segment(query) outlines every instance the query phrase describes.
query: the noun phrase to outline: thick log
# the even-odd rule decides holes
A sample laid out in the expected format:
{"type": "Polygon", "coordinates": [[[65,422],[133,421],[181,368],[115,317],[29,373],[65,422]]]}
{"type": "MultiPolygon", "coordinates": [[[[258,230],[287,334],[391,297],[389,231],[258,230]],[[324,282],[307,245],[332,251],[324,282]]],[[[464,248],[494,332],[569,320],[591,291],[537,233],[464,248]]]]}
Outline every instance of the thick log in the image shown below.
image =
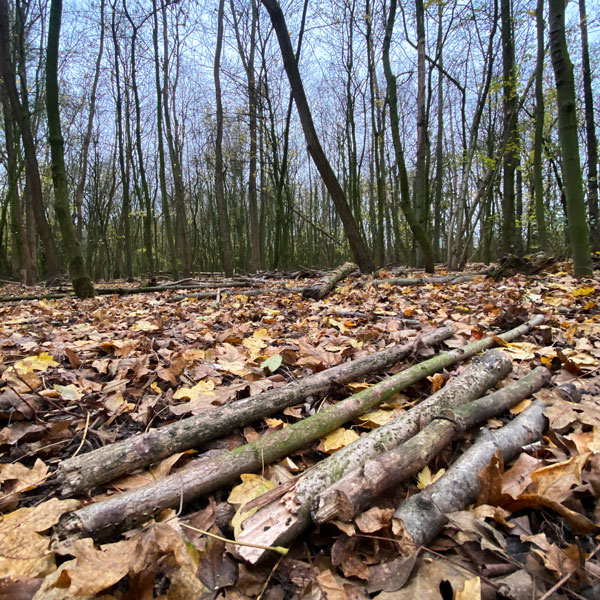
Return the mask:
{"type": "MultiPolygon", "coordinates": [[[[261,508],[243,522],[243,530],[237,541],[255,543],[265,546],[264,540],[279,540],[276,545],[287,545],[305,528],[310,524],[310,512],[312,504],[319,494],[338,481],[348,472],[361,467],[367,460],[378,456],[416,434],[422,426],[427,425],[436,415],[477,398],[510,372],[512,365],[510,359],[499,350],[491,350],[475,360],[465,371],[423,402],[397,417],[387,424],[361,437],[321,462],[297,478],[285,491],[276,489],[256,500],[253,505],[260,503],[261,508]]],[[[241,548],[241,557],[254,564],[262,559],[266,552],[257,548],[241,548]]]]}
{"type": "Polygon", "coordinates": [[[545,385],[550,380],[551,374],[545,367],[538,367],[525,377],[487,396],[470,402],[452,410],[446,410],[441,413],[424,429],[400,446],[366,462],[362,467],[353,471],[320,494],[312,505],[311,514],[313,521],[319,524],[336,519],[348,521],[367,508],[374,499],[385,491],[397,485],[420,470],[442,451],[444,447],[460,434],[490,418],[497,416],[527,397],[545,385]]]}
{"type": "Polygon", "coordinates": [[[526,445],[540,439],[547,425],[547,421],[543,414],[545,404],[537,399],[534,403],[507,425],[495,431],[484,431],[477,440],[452,466],[443,476],[420,493],[412,496],[401,504],[393,516],[393,531],[399,538],[400,549],[403,554],[411,554],[434,538],[448,521],[446,514],[463,509],[475,500],[481,488],[481,484],[478,475],[489,463],[498,450],[506,463],[526,445]]]}
{"type": "Polygon", "coordinates": [[[303,298],[310,298],[318,300],[322,299],[336,287],[337,283],[338,283],[359,268],[356,264],[350,262],[346,262],[335,270],[320,283],[315,285],[304,288],[302,294],[303,298]]]}
{"type": "MultiPolygon", "coordinates": [[[[464,386],[458,383],[449,386],[443,406],[437,406],[433,396],[390,424],[380,428],[342,449],[301,476],[286,489],[271,491],[251,504],[260,508],[246,520],[239,541],[249,541],[266,546],[275,545],[287,546],[310,522],[310,510],[312,502],[321,491],[341,478],[352,469],[360,467],[367,459],[399,444],[418,432],[419,428],[430,421],[442,408],[450,408],[478,397],[490,386],[477,388],[475,381],[477,377],[470,376],[463,380],[468,384],[464,386]],[[470,391],[476,394],[469,396],[470,391]]],[[[538,315],[525,324],[499,336],[506,341],[511,341],[526,333],[544,320],[538,315]]],[[[239,553],[245,560],[254,564],[260,561],[266,554],[264,550],[242,547],[239,553]]],[[[483,349],[490,346],[489,337],[459,349],[467,358],[476,353],[477,344],[484,342],[483,349]]]]}
{"type": "Polygon", "coordinates": [[[57,477],[62,497],[68,497],[82,492],[176,453],[193,448],[207,441],[226,434],[236,427],[241,427],[303,401],[308,396],[327,392],[335,386],[359,379],[369,374],[381,371],[407,356],[421,343],[431,347],[454,334],[453,327],[442,327],[421,336],[414,342],[388,348],[359,359],[344,363],[281,387],[209,410],[203,413],[95,450],[61,462],[58,467],[57,477]]]}

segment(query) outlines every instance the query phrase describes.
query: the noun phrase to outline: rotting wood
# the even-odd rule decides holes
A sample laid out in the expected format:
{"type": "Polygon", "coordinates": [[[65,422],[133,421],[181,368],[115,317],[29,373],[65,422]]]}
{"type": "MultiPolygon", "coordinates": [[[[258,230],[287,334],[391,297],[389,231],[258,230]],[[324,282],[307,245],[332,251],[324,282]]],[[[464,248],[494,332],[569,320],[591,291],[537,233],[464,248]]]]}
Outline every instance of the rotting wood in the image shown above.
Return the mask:
{"type": "MultiPolygon", "coordinates": [[[[252,539],[264,545],[286,545],[310,524],[310,509],[315,497],[328,486],[336,482],[352,469],[360,467],[367,459],[398,445],[417,433],[422,425],[428,423],[442,409],[452,408],[481,395],[487,387],[480,387],[476,394],[470,396],[463,386],[456,383],[456,394],[451,388],[446,392],[447,398],[443,406],[436,406],[435,395],[388,424],[360,438],[317,465],[286,488],[274,489],[251,503],[260,508],[245,521],[240,540],[252,539]]],[[[506,341],[511,341],[526,333],[544,320],[539,316],[520,326],[499,336],[506,341]]],[[[265,556],[266,552],[243,549],[240,554],[245,560],[254,564],[265,556]]],[[[472,350],[477,342],[461,348],[471,356],[476,353],[472,350]]],[[[473,392],[476,384],[471,380],[473,392]]],[[[490,339],[485,337],[480,343],[490,339]]],[[[468,384],[470,379],[462,379],[468,384]]],[[[443,388],[438,394],[442,396],[443,388]]]]}
{"type": "Polygon", "coordinates": [[[359,359],[338,365],[282,387],[274,389],[206,411],[199,415],[186,418],[166,426],[103,447],[60,463],[57,472],[57,478],[63,498],[83,492],[173,454],[187,450],[207,441],[226,434],[236,427],[241,427],[298,403],[312,395],[326,392],[335,386],[359,379],[371,373],[381,371],[410,354],[421,345],[432,346],[451,336],[454,332],[453,327],[442,327],[421,336],[412,342],[388,348],[359,359]]]}
{"type": "MultiPolygon", "coordinates": [[[[244,510],[258,507],[257,511],[244,521],[239,541],[274,539],[279,540],[278,545],[288,545],[311,521],[310,513],[311,507],[319,494],[338,481],[348,472],[362,467],[366,461],[394,448],[415,434],[442,411],[451,409],[477,398],[510,372],[512,365],[507,355],[497,350],[490,350],[480,357],[476,357],[466,370],[436,393],[386,424],[361,437],[338,451],[298,477],[287,488],[277,488],[248,504],[244,510]]],[[[244,547],[239,553],[245,560],[254,564],[262,559],[267,552],[244,547]]]]}
{"type": "Polygon", "coordinates": [[[349,521],[360,512],[366,509],[374,499],[388,489],[397,485],[420,470],[442,451],[444,447],[460,434],[488,419],[499,415],[547,384],[551,376],[550,372],[544,367],[537,367],[528,375],[485,397],[472,401],[457,408],[443,411],[425,428],[403,444],[368,461],[360,468],[349,473],[342,479],[319,494],[311,510],[312,520],[319,524],[338,519],[349,521]]]}
{"type": "MultiPolygon", "coordinates": [[[[161,480],[84,507],[64,516],[58,526],[59,533],[64,535],[89,536],[98,539],[107,539],[121,531],[135,527],[147,521],[162,509],[180,506],[191,500],[231,483],[241,474],[262,469],[266,465],[322,437],[346,422],[373,408],[414,383],[454,363],[459,362],[496,343],[495,337],[489,337],[415,365],[322,411],[284,429],[270,433],[253,442],[217,456],[198,459],[187,468],[166,477],[161,480]]],[[[504,334],[504,339],[508,341],[518,337],[543,321],[543,315],[538,315],[527,323],[504,334]]]]}
{"type": "Polygon", "coordinates": [[[322,299],[336,287],[337,283],[344,279],[354,271],[358,270],[358,267],[355,263],[347,262],[336,269],[321,282],[305,288],[302,293],[303,298],[310,298],[318,300],[322,299]]]}
{"type": "Polygon", "coordinates": [[[448,521],[446,514],[463,509],[475,500],[482,484],[477,476],[490,462],[496,451],[500,451],[505,462],[511,459],[526,445],[540,439],[547,425],[547,421],[543,414],[545,404],[538,399],[534,403],[508,424],[495,431],[484,431],[476,441],[451,467],[442,477],[421,492],[412,496],[401,504],[395,513],[392,526],[395,535],[399,536],[400,551],[404,554],[411,554],[434,538],[448,521]]]}
{"type": "Polygon", "coordinates": [[[459,275],[453,275],[426,277],[408,278],[397,278],[375,279],[372,280],[373,285],[377,286],[387,284],[398,286],[402,286],[421,285],[447,283],[454,284],[473,280],[478,277],[484,277],[489,276],[494,270],[493,266],[482,271],[474,273],[467,273],[459,275]]]}

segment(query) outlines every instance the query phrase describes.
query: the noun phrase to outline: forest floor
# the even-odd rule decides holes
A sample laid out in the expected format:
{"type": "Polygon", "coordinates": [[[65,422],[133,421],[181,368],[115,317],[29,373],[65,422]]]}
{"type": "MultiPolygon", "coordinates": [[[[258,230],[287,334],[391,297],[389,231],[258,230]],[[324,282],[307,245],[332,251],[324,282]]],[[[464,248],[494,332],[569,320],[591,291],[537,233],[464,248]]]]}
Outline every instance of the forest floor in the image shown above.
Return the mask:
{"type": "MultiPolygon", "coordinates": [[[[350,276],[323,300],[304,299],[297,293],[245,294],[245,287],[209,298],[185,297],[181,291],[101,296],[88,300],[65,298],[2,303],[0,310],[0,598],[27,599],[99,598],[108,599],[183,598],[345,599],[600,598],[600,394],[600,280],[574,280],[567,262],[548,272],[532,276],[517,275],[496,281],[481,276],[467,282],[401,286],[350,276]],[[231,520],[241,504],[286,481],[422,400],[464,371],[469,362],[456,364],[409,387],[379,408],[265,468],[211,494],[162,512],[157,519],[101,546],[89,538],[76,541],[60,539],[55,528],[63,514],[178,472],[204,452],[217,455],[286,427],[431,355],[510,329],[541,312],[546,321],[527,336],[500,348],[511,358],[513,369],[499,388],[543,365],[552,371],[551,383],[534,395],[548,404],[549,427],[540,442],[531,445],[487,480],[498,492],[456,514],[440,535],[410,558],[401,558],[391,527],[394,510],[404,499],[430,484],[472,444],[478,432],[470,431],[453,442],[424,469],[373,502],[370,508],[350,522],[309,527],[282,555],[274,554],[257,567],[242,562],[235,545],[214,537],[234,538],[231,520]],[[131,436],[298,379],[416,337],[448,323],[457,333],[435,349],[424,348],[382,373],[344,385],[188,451],[74,497],[62,498],[53,474],[62,461],[131,436]]],[[[502,426],[532,402],[527,400],[486,424],[492,429],[502,426]]],[[[0,295],[47,294],[49,290],[5,284],[0,295]]],[[[310,285],[311,279],[276,281],[252,282],[253,288],[310,285]]]]}

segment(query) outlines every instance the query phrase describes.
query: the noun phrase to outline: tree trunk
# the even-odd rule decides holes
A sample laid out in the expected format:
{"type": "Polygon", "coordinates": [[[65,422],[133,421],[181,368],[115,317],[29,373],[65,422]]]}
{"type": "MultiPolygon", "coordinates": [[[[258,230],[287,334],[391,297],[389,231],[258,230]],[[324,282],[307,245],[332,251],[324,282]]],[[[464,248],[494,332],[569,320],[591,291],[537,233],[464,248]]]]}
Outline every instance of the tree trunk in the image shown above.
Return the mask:
{"type": "MultiPolygon", "coordinates": [[[[153,33],[152,31],[154,54],[155,80],[156,95],[157,133],[157,144],[159,163],[159,179],[162,209],[164,224],[164,234],[167,239],[167,245],[173,279],[179,279],[179,271],[174,238],[166,180],[166,174],[165,155],[163,133],[163,118],[162,95],[160,76],[160,61],[158,43],[158,10],[156,0],[153,0],[153,33]]],[[[166,30],[167,25],[166,21],[163,21],[163,26],[166,30]]],[[[166,63],[166,57],[162,58],[166,63]]]]}
{"type": "Polygon", "coordinates": [[[387,95],[390,111],[390,123],[396,163],[400,186],[400,201],[403,212],[415,239],[422,249],[425,268],[428,273],[433,273],[435,265],[434,260],[433,246],[427,232],[421,225],[413,208],[410,195],[409,185],[403,149],[400,137],[400,127],[398,110],[397,89],[396,79],[391,68],[389,53],[395,20],[397,0],[391,0],[383,45],[383,63],[387,86],[387,95]]]}
{"type": "Polygon", "coordinates": [[[374,269],[374,262],[360,234],[358,227],[339,182],[332,169],[322,148],[316,132],[300,75],[298,67],[283,14],[277,0],[261,0],[269,13],[272,23],[277,35],[285,68],[304,133],[309,152],[325,184],[344,227],[345,232],[356,261],[363,273],[371,273],[374,269]]]}
{"type": "Polygon", "coordinates": [[[535,208],[538,244],[543,252],[550,253],[551,249],[546,228],[544,201],[544,188],[542,164],[543,154],[544,106],[543,78],[545,49],[544,44],[544,30],[545,26],[544,15],[544,0],[537,0],[536,15],[537,37],[536,78],[535,91],[535,127],[533,172],[535,200],[535,208]]]}
{"type": "MultiPolygon", "coordinates": [[[[428,125],[426,105],[427,101],[426,86],[425,41],[425,18],[423,0],[415,0],[416,29],[417,39],[417,133],[416,166],[414,188],[414,202],[416,216],[420,227],[427,233],[428,209],[428,179],[427,156],[429,143],[428,138],[428,125]]],[[[423,250],[419,244],[416,254],[416,267],[425,267],[423,250]]]]}
{"type": "Polygon", "coordinates": [[[502,249],[504,253],[517,255],[521,254],[516,223],[517,216],[515,206],[515,174],[518,163],[519,149],[518,119],[513,115],[518,102],[514,48],[514,32],[511,0],[501,0],[501,22],[503,69],[504,116],[505,128],[508,128],[508,143],[503,159],[503,182],[502,205],[503,212],[502,223],[502,249]]]}
{"type": "Polygon", "coordinates": [[[557,90],[559,139],[562,152],[564,185],[567,207],[569,240],[574,262],[574,273],[576,277],[590,277],[593,273],[593,268],[590,251],[589,233],[586,218],[578,139],[575,91],[573,69],[566,42],[565,23],[565,0],[549,0],[550,49],[557,90]]]}
{"type": "Polygon", "coordinates": [[[585,0],[579,0],[582,53],[582,62],[586,132],[588,163],[588,195],[587,199],[591,246],[593,251],[600,250],[600,224],[598,200],[598,153],[594,114],[594,106],[589,51],[586,6],[585,0]]]}
{"type": "Polygon", "coordinates": [[[55,200],[54,204],[55,214],[61,230],[62,238],[69,269],[70,278],[76,295],[80,298],[94,297],[94,287],[87,271],[83,255],[70,212],[69,193],[64,160],[64,143],[61,131],[59,108],[58,71],[58,62],[59,42],[62,12],[62,0],[52,0],[50,11],[46,65],[46,101],[49,138],[51,153],[51,166],[55,200]]]}
{"type": "Polygon", "coordinates": [[[216,100],[216,127],[215,150],[215,193],[219,222],[219,227],[221,239],[221,251],[224,271],[226,276],[231,276],[233,271],[230,235],[226,203],[224,195],[224,181],[222,145],[223,129],[223,113],[220,76],[220,66],[223,38],[224,0],[219,0],[217,41],[215,50],[214,67],[214,76],[216,100]]]}

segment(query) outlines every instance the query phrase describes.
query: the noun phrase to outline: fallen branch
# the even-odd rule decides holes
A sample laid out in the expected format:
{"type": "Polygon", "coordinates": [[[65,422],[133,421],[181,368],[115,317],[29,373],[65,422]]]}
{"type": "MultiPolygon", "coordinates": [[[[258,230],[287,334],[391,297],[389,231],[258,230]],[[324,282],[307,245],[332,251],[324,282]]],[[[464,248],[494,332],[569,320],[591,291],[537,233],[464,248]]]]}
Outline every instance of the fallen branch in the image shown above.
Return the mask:
{"type": "Polygon", "coordinates": [[[337,518],[347,522],[360,512],[366,509],[374,499],[388,489],[397,485],[420,470],[442,451],[444,447],[460,434],[490,418],[497,416],[527,397],[545,385],[550,380],[551,374],[545,367],[538,367],[526,376],[487,396],[470,402],[452,410],[444,410],[424,429],[400,446],[366,462],[362,467],[351,472],[319,495],[312,507],[311,514],[314,522],[321,524],[337,518]]]}
{"type": "Polygon", "coordinates": [[[449,283],[454,284],[473,280],[478,277],[487,276],[493,272],[493,267],[491,267],[479,272],[466,274],[428,277],[410,278],[397,278],[375,279],[371,282],[376,286],[387,284],[399,286],[421,285],[430,284],[449,283]]]}
{"type": "Polygon", "coordinates": [[[308,396],[327,392],[334,386],[357,380],[369,374],[381,371],[410,354],[420,343],[431,347],[454,334],[453,327],[443,327],[421,336],[417,341],[385,349],[362,358],[338,365],[282,387],[218,407],[154,430],[106,446],[60,463],[56,473],[62,496],[66,497],[89,490],[94,487],[179,452],[193,448],[207,441],[226,434],[236,427],[241,427],[303,401],[308,396]]]}
{"type": "MultiPolygon", "coordinates": [[[[268,434],[255,441],[215,457],[201,458],[185,469],[152,483],[87,506],[66,515],[61,519],[59,530],[62,534],[90,536],[99,539],[106,539],[121,531],[144,523],[160,510],[178,506],[230,483],[243,473],[259,470],[268,464],[326,435],[336,428],[378,405],[417,381],[450,365],[465,359],[495,343],[495,338],[489,337],[452,351],[440,355],[411,367],[322,411],[288,427],[268,434]]],[[[543,315],[538,315],[527,323],[501,336],[508,341],[518,337],[543,321],[543,315]]]]}
{"type": "Polygon", "coordinates": [[[323,298],[335,288],[338,282],[344,279],[358,268],[356,264],[350,262],[346,262],[335,270],[320,283],[304,288],[302,294],[303,298],[310,298],[319,300],[323,298]]]}
{"type": "MultiPolygon", "coordinates": [[[[466,370],[440,390],[421,403],[382,426],[341,449],[300,476],[287,488],[277,488],[247,505],[244,510],[260,506],[243,524],[243,532],[237,537],[242,541],[251,539],[263,545],[263,539],[281,540],[281,545],[287,545],[305,528],[310,524],[310,512],[312,504],[319,494],[338,481],[348,472],[361,467],[369,458],[373,458],[396,446],[417,433],[419,429],[443,411],[453,408],[477,398],[510,372],[512,365],[510,359],[503,353],[497,350],[491,350],[475,360],[466,370]]],[[[266,553],[249,550],[242,552],[241,557],[253,564],[261,560],[266,553]]]]}
{"type": "Polygon", "coordinates": [[[228,288],[224,288],[216,292],[203,292],[188,294],[177,295],[172,298],[172,301],[178,301],[191,298],[202,299],[209,299],[216,298],[220,294],[233,292],[237,294],[241,294],[247,296],[256,296],[266,294],[281,294],[302,293],[305,288],[301,287],[284,287],[280,288],[266,288],[242,290],[232,290],[228,288]]]}
{"type": "Polygon", "coordinates": [[[400,551],[404,554],[411,554],[434,538],[448,521],[446,514],[455,511],[463,509],[475,500],[481,487],[478,475],[489,463],[496,452],[500,451],[505,462],[511,459],[526,445],[540,439],[547,424],[543,411],[546,405],[537,399],[533,404],[511,422],[498,430],[484,432],[478,439],[452,466],[443,476],[420,493],[412,496],[401,504],[393,516],[393,531],[399,538],[400,551]]]}

